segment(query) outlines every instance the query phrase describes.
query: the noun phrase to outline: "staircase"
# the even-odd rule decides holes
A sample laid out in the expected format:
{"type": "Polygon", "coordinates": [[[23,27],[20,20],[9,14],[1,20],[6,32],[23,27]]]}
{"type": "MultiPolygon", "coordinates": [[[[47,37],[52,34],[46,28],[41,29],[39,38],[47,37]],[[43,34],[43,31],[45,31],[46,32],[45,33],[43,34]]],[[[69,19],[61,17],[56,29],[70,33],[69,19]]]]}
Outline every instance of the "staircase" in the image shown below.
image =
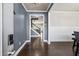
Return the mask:
{"type": "Polygon", "coordinates": [[[35,33],[34,34],[30,34],[32,35],[30,36],[41,37],[41,28],[35,24],[33,22],[31,25],[31,33],[35,33]]]}

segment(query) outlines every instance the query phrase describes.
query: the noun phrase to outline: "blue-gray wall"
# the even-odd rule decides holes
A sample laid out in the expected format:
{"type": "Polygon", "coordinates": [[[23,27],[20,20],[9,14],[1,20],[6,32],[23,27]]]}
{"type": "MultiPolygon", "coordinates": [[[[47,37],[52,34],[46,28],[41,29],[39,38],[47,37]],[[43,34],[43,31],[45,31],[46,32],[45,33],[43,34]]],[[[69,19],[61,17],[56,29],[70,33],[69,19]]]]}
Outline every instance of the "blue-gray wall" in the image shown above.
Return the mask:
{"type": "MultiPolygon", "coordinates": [[[[48,12],[27,12],[27,17],[26,15],[27,21],[26,20],[27,29],[27,33],[29,33],[29,15],[32,14],[44,14],[45,18],[45,40],[48,40],[48,12]]],[[[27,35],[27,39],[29,39],[29,35],[27,35]]]]}
{"type": "Polygon", "coordinates": [[[45,18],[45,40],[48,40],[48,12],[26,12],[23,6],[19,3],[15,3],[14,6],[14,14],[15,12],[14,19],[14,46],[15,50],[19,50],[17,49],[20,48],[20,47],[26,40],[29,40],[29,15],[32,14],[44,14],[45,18]],[[19,42],[21,42],[21,45],[20,44],[19,46],[19,42]]]}
{"type": "Polygon", "coordinates": [[[26,36],[26,12],[23,6],[19,3],[15,3],[14,6],[14,46],[15,50],[18,50],[19,47],[25,42],[27,37],[26,36]],[[20,42],[21,44],[21,45],[19,44],[20,42]]]}

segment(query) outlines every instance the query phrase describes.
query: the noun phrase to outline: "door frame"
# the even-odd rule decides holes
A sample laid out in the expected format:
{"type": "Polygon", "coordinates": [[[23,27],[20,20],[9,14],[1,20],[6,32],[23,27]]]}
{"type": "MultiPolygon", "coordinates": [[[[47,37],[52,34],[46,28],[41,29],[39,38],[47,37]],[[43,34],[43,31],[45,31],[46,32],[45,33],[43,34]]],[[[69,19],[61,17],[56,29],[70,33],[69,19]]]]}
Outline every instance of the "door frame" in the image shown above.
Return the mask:
{"type": "Polygon", "coordinates": [[[45,15],[43,14],[30,14],[29,17],[29,39],[31,43],[31,16],[43,16],[43,43],[45,39],[45,34],[44,36],[45,32],[45,15]]]}

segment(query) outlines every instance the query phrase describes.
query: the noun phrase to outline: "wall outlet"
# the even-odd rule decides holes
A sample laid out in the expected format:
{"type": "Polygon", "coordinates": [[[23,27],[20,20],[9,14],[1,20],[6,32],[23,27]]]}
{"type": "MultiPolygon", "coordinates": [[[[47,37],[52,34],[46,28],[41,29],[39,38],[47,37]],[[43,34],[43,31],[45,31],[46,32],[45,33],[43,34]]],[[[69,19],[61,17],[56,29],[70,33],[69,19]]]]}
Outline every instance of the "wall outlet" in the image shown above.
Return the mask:
{"type": "Polygon", "coordinates": [[[19,45],[21,45],[21,42],[19,42],[19,45]]]}

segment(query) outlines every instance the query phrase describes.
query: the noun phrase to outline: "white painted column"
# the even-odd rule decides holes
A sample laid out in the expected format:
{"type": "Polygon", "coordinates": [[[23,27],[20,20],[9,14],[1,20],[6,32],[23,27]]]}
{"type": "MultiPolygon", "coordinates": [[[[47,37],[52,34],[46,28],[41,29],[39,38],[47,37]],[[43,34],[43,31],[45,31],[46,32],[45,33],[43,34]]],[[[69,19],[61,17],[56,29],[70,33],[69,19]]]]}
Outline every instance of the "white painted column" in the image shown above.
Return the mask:
{"type": "Polygon", "coordinates": [[[0,57],[2,54],[2,3],[0,3],[0,57]]]}
{"type": "Polygon", "coordinates": [[[48,14],[48,44],[52,43],[50,41],[50,11],[48,14]]]}
{"type": "Polygon", "coordinates": [[[14,23],[13,19],[14,21],[13,16],[14,16],[13,13],[13,3],[3,3],[3,14],[2,12],[3,16],[3,25],[2,23],[3,27],[2,25],[3,29],[3,40],[2,45],[3,43],[2,47],[3,45],[3,55],[6,56],[8,55],[8,36],[9,34],[13,34],[14,32],[13,33],[14,29],[13,31],[14,26],[12,25],[14,24],[13,21],[14,23]]]}

